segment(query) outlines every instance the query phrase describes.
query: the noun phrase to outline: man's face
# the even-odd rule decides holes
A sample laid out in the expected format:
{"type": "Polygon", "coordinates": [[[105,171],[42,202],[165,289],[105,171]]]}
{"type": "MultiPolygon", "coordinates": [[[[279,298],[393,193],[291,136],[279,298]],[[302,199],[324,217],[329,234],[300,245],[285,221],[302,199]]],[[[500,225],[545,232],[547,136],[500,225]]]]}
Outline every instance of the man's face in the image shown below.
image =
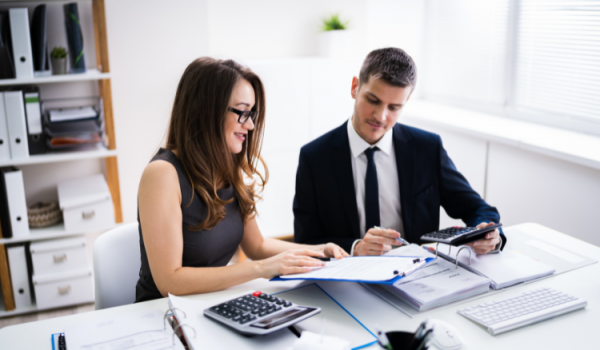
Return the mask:
{"type": "Polygon", "coordinates": [[[357,77],[353,77],[351,94],[355,101],[354,113],[352,119],[354,128],[361,138],[370,144],[374,144],[380,140],[388,130],[392,128],[396,123],[404,106],[407,102],[412,91],[412,87],[399,87],[393,86],[380,79],[376,79],[371,76],[368,82],[364,83],[359,87],[359,81],[357,77]]]}

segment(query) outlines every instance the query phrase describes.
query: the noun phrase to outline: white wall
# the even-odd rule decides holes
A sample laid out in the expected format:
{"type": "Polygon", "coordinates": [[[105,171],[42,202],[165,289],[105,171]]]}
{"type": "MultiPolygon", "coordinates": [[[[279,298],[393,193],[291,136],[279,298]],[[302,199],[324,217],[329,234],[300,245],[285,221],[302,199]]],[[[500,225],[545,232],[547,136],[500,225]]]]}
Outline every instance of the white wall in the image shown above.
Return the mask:
{"type": "Polygon", "coordinates": [[[349,87],[352,76],[357,74],[361,59],[371,48],[403,44],[416,59],[420,53],[419,39],[423,6],[420,1],[328,0],[251,1],[239,0],[194,0],[173,2],[132,0],[127,1],[105,0],[111,70],[122,204],[125,223],[136,220],[137,206],[137,189],[142,171],[161,143],[166,131],[177,83],[186,66],[195,58],[206,55],[222,58],[233,58],[250,64],[266,82],[268,107],[264,154],[271,171],[271,181],[266,191],[278,192],[282,188],[285,195],[281,202],[268,192],[260,206],[264,229],[272,235],[291,233],[291,202],[297,157],[300,146],[342,122],[352,111],[349,87]],[[347,65],[332,62],[311,67],[317,79],[301,82],[309,68],[308,62],[291,65],[268,62],[273,58],[297,59],[316,55],[320,20],[333,13],[340,13],[342,20],[347,19],[354,36],[351,61],[357,62],[350,71],[347,65]],[[310,118],[332,115],[326,122],[316,123],[310,118]],[[279,206],[286,208],[285,214],[280,216],[279,206]]]}

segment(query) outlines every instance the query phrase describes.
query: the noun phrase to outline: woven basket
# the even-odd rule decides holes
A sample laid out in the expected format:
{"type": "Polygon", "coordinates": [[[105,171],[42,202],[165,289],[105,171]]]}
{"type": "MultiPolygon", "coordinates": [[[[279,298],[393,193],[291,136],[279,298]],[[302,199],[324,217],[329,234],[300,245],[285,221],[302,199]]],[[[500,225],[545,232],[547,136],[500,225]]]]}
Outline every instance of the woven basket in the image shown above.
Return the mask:
{"type": "Polygon", "coordinates": [[[41,228],[51,226],[58,223],[62,220],[62,213],[59,207],[58,202],[54,201],[52,202],[41,202],[33,204],[28,206],[28,220],[30,228],[41,228]]]}

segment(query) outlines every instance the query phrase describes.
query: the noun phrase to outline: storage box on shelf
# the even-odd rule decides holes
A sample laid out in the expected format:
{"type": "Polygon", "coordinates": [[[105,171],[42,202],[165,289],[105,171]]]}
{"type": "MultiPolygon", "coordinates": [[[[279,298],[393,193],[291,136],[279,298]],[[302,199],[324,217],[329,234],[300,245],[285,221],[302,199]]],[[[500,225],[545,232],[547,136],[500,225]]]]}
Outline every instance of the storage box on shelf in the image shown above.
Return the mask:
{"type": "Polygon", "coordinates": [[[88,258],[86,246],[86,241],[84,237],[37,242],[30,245],[30,251],[32,259],[33,271],[32,279],[34,287],[37,307],[39,310],[68,305],[94,301],[92,277],[91,269],[88,265],[88,258]]]}
{"type": "MultiPolygon", "coordinates": [[[[22,166],[25,172],[36,174],[37,169],[48,169],[45,164],[52,164],[53,176],[49,178],[37,177],[43,186],[52,187],[61,182],[62,163],[77,161],[89,162],[89,159],[104,159],[104,170],[106,179],[102,190],[104,198],[100,201],[82,202],[79,207],[64,207],[64,222],[50,227],[30,229],[29,234],[10,238],[0,238],[0,250],[12,246],[16,243],[30,243],[33,274],[32,279],[35,297],[35,301],[30,305],[7,311],[0,297],[0,317],[4,317],[31,312],[42,309],[92,302],[94,298],[91,268],[88,263],[84,234],[101,232],[111,228],[122,221],[120,194],[113,115],[104,4],[104,0],[78,1],[79,12],[92,12],[93,16],[93,28],[91,21],[82,22],[83,36],[89,36],[92,40],[86,40],[86,60],[93,65],[94,49],[95,46],[96,67],[88,67],[86,73],[59,75],[39,76],[17,79],[0,79],[0,90],[19,85],[33,84],[44,86],[40,90],[40,99],[44,101],[44,92],[52,98],[84,97],[89,95],[81,95],[80,86],[101,98],[104,115],[106,146],[99,145],[83,151],[40,154],[17,159],[0,159],[0,166],[22,166]]],[[[28,8],[30,13],[37,4],[32,4],[33,0],[15,1],[4,1],[0,2],[0,11],[13,7],[28,8]]],[[[61,7],[70,1],[48,1],[47,6],[61,7]]],[[[74,174],[64,173],[65,178],[73,178],[74,174]]],[[[24,185],[27,193],[28,183],[26,179],[24,185]]],[[[85,15],[81,18],[92,18],[85,15]]]]}

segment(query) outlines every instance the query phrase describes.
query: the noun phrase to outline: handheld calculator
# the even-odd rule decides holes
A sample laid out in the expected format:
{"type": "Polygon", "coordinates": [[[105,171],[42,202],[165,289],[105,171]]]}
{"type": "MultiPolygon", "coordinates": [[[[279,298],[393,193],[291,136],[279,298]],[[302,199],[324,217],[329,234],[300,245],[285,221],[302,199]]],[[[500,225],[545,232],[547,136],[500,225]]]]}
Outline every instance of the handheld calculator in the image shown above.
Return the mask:
{"type": "Polygon", "coordinates": [[[463,245],[484,238],[486,233],[490,232],[503,225],[499,223],[494,225],[479,229],[475,227],[460,227],[456,226],[433,232],[421,236],[421,240],[429,242],[438,242],[456,246],[463,245]]]}
{"type": "Polygon", "coordinates": [[[296,323],[320,313],[321,308],[297,305],[289,301],[258,291],[251,294],[244,295],[226,302],[219,304],[204,310],[204,315],[231,328],[240,333],[248,335],[265,335],[290,326],[296,323]]]}

